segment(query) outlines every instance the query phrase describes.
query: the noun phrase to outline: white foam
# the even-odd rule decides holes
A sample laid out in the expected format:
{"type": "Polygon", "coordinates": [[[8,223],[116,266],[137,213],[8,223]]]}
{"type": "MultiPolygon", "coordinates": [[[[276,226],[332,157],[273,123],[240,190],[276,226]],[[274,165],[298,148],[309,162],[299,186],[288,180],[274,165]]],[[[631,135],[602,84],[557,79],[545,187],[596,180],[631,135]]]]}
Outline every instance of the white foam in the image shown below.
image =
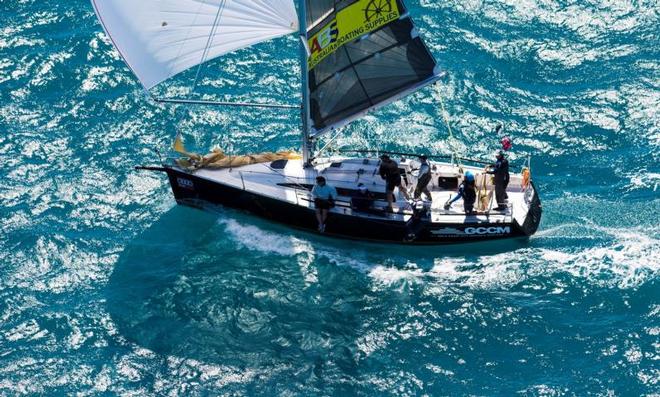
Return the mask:
{"type": "MultiPolygon", "coordinates": [[[[601,235],[597,241],[598,246],[582,249],[572,246],[557,249],[528,247],[509,252],[480,256],[469,261],[462,257],[441,257],[434,259],[432,268],[426,271],[408,259],[376,255],[351,248],[350,257],[344,251],[312,243],[301,238],[265,231],[255,226],[243,225],[232,219],[221,220],[234,240],[250,250],[302,258],[305,269],[312,269],[315,260],[322,257],[339,266],[349,266],[366,274],[379,284],[385,286],[400,285],[404,283],[423,283],[433,279],[432,283],[456,284],[473,289],[492,289],[507,288],[523,282],[530,277],[551,276],[556,273],[565,273],[598,285],[614,286],[620,288],[633,288],[643,283],[660,271],[660,240],[646,233],[650,230],[606,228],[591,224],[576,231],[582,235],[601,235]]],[[[536,239],[541,240],[547,236],[551,236],[575,233],[575,225],[568,224],[546,230],[536,239]]]]}
{"type": "Polygon", "coordinates": [[[429,274],[443,283],[455,284],[472,289],[492,289],[503,288],[514,285],[522,281],[526,276],[520,267],[521,263],[518,258],[523,258],[527,256],[529,250],[525,249],[516,251],[512,253],[507,253],[480,257],[474,262],[468,262],[463,258],[440,258],[436,260],[434,265],[429,274]]]}
{"type": "Polygon", "coordinates": [[[645,233],[650,230],[645,228],[625,229],[608,228],[595,226],[597,230],[612,237],[614,241],[605,246],[595,247],[572,253],[553,250],[542,250],[542,257],[551,268],[568,272],[574,276],[588,279],[598,283],[623,288],[630,288],[640,285],[660,271],[660,240],[645,233]]]}
{"type": "Polygon", "coordinates": [[[417,283],[421,282],[424,276],[424,271],[412,265],[404,269],[390,266],[376,265],[367,273],[375,280],[387,286],[403,283],[417,283]]]}
{"type": "Polygon", "coordinates": [[[649,172],[645,170],[641,170],[636,172],[626,174],[625,177],[629,177],[630,181],[626,190],[631,191],[645,189],[650,189],[656,192],[660,186],[660,173],[649,172]]]}
{"type": "Polygon", "coordinates": [[[275,254],[283,256],[293,256],[305,253],[313,253],[315,249],[307,242],[295,237],[267,232],[255,226],[241,224],[234,219],[223,219],[219,222],[225,225],[228,231],[236,241],[249,250],[275,254]]]}
{"type": "MultiPolygon", "coordinates": [[[[350,256],[344,252],[312,243],[301,238],[267,231],[252,225],[244,225],[233,219],[223,219],[218,222],[224,225],[233,239],[242,246],[252,251],[274,254],[289,257],[296,257],[307,282],[316,282],[318,277],[313,264],[319,257],[339,266],[348,266],[366,273],[372,267],[360,259],[360,255],[352,252],[350,256]]],[[[374,277],[385,273],[376,271],[374,277]]]]}
{"type": "Polygon", "coordinates": [[[116,82],[111,81],[110,77],[113,68],[109,66],[99,67],[94,66],[89,69],[86,77],[81,86],[82,90],[86,92],[96,90],[102,87],[114,87],[117,85],[116,82]]]}
{"type": "Polygon", "coordinates": [[[74,55],[67,52],[61,51],[63,52],[54,53],[49,55],[46,61],[41,64],[39,69],[31,81],[32,86],[42,86],[52,80],[56,78],[52,71],[54,67],[58,64],[63,64],[74,55]]]}
{"type": "Polygon", "coordinates": [[[33,248],[28,251],[18,251],[14,253],[15,262],[21,264],[5,280],[7,285],[23,288],[35,291],[46,291],[56,294],[79,288],[84,288],[92,284],[106,282],[109,275],[107,271],[116,260],[117,255],[107,255],[107,253],[95,253],[84,251],[72,241],[66,239],[62,236],[55,235],[51,238],[40,237],[33,248]]]}
{"type": "Polygon", "coordinates": [[[25,339],[33,340],[43,338],[49,332],[46,330],[42,330],[39,325],[35,320],[30,320],[23,323],[6,332],[3,333],[6,340],[14,342],[25,339]]]}
{"type": "Polygon", "coordinates": [[[251,225],[243,225],[233,219],[223,219],[218,222],[224,225],[229,233],[236,242],[249,250],[289,257],[296,257],[307,283],[319,281],[314,262],[322,258],[337,266],[347,266],[355,269],[367,275],[379,285],[385,286],[400,285],[420,282],[425,273],[414,264],[406,262],[399,266],[395,263],[391,265],[384,265],[392,261],[392,257],[374,257],[370,254],[355,249],[351,250],[350,254],[338,248],[337,249],[311,242],[298,237],[289,236],[267,231],[251,225]]]}

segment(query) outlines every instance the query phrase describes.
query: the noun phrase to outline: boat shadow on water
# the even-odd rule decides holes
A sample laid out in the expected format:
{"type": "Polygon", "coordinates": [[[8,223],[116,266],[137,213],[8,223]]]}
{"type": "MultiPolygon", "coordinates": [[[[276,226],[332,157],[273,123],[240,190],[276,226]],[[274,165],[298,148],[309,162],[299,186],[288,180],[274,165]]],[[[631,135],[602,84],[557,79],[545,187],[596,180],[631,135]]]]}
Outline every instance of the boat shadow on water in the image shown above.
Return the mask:
{"type": "Polygon", "coordinates": [[[377,320],[376,305],[364,297],[373,296],[388,306],[395,292],[375,292],[365,274],[380,267],[404,269],[413,260],[421,271],[432,269],[437,258],[486,255],[513,250],[521,246],[521,242],[509,241],[489,244],[436,247],[411,247],[349,242],[292,230],[237,211],[220,209],[214,214],[177,205],[130,243],[119,257],[107,288],[108,311],[122,336],[139,345],[160,354],[226,365],[279,367],[295,362],[317,375],[325,371],[339,371],[345,374],[355,374],[360,357],[356,344],[366,324],[377,320]]]}

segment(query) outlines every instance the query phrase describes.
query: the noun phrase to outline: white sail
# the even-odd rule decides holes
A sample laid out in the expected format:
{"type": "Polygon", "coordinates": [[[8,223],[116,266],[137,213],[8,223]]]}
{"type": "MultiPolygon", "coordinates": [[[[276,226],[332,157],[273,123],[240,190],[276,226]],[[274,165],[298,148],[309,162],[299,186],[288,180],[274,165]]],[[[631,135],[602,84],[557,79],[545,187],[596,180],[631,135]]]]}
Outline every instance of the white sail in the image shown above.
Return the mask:
{"type": "Polygon", "coordinates": [[[298,31],[298,20],[293,0],[92,0],[96,13],[104,28],[125,61],[145,88],[149,89],[183,71],[224,54],[264,41],[298,31]]]}

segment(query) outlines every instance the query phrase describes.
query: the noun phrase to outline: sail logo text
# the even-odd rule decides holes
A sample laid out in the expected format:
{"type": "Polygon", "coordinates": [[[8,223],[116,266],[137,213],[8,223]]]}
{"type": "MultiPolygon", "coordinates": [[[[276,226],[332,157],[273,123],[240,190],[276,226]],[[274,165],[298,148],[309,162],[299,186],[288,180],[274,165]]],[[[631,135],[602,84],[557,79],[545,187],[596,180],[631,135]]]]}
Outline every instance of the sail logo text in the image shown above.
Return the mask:
{"type": "Polygon", "coordinates": [[[469,227],[464,229],[465,234],[472,235],[492,235],[511,234],[511,228],[509,227],[469,227]]]}
{"type": "Polygon", "coordinates": [[[336,19],[327,27],[312,39],[312,43],[310,49],[312,56],[319,53],[326,48],[337,41],[339,35],[339,31],[337,27],[336,19]]]}
{"type": "Polygon", "coordinates": [[[431,230],[431,234],[437,236],[470,236],[493,235],[502,235],[511,234],[511,227],[469,227],[462,229],[453,228],[449,227],[435,230],[431,230]]]}
{"type": "Polygon", "coordinates": [[[179,187],[190,190],[194,190],[194,186],[193,182],[187,179],[181,178],[177,178],[177,183],[179,187]]]}
{"type": "Polygon", "coordinates": [[[337,11],[334,19],[328,22],[313,36],[308,39],[310,53],[308,64],[310,70],[331,54],[343,46],[400,18],[400,12],[395,0],[379,0],[377,8],[373,0],[358,0],[349,6],[337,11]],[[374,9],[371,13],[365,16],[370,9],[374,9]]]}

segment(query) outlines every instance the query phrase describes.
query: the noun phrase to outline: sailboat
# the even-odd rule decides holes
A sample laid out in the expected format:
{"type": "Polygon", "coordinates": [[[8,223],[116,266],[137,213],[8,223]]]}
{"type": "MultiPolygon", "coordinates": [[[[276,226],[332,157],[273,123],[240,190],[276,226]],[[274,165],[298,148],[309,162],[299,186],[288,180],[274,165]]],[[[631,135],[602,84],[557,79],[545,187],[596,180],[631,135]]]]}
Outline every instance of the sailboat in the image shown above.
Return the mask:
{"type": "MultiPolygon", "coordinates": [[[[443,74],[419,34],[402,0],[297,0],[275,0],[91,0],[98,19],[123,59],[147,92],[178,74],[233,51],[289,34],[298,34],[300,39],[302,154],[280,153],[252,156],[230,157],[219,151],[206,156],[188,154],[178,138],[175,147],[185,158],[153,166],[139,168],[166,173],[176,200],[179,204],[203,208],[218,205],[245,210],[264,218],[309,231],[319,230],[312,190],[319,175],[336,188],[337,197],[322,231],[327,236],[360,240],[408,244],[440,244],[529,237],[535,233],[541,220],[541,204],[528,164],[520,175],[511,175],[506,192],[508,199],[505,210],[495,210],[493,179],[481,162],[453,156],[428,156],[432,179],[428,186],[431,197],[410,202],[397,195],[391,207],[386,200],[386,182],[379,174],[382,153],[395,159],[403,182],[399,189],[411,193],[419,178],[420,154],[359,151],[324,157],[318,150],[319,139],[378,109],[437,82],[443,74]],[[451,206],[445,205],[469,173],[474,175],[479,196],[474,211],[466,212],[458,201],[451,206]],[[356,195],[366,188],[371,192],[368,206],[354,204],[356,195]]],[[[158,98],[151,97],[161,103],[276,108],[288,105],[237,102],[217,102],[178,98],[158,98]]]]}

